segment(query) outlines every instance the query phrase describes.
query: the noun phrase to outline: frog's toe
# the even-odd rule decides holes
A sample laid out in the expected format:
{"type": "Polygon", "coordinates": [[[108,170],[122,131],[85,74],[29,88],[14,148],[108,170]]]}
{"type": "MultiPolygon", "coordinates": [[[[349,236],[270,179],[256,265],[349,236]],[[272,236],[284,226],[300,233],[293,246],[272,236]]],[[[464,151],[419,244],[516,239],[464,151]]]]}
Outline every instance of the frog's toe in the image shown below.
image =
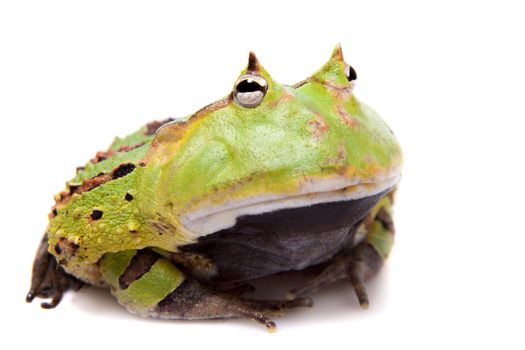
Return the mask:
{"type": "Polygon", "coordinates": [[[41,302],[42,308],[49,309],[56,307],[60,302],[65,291],[69,289],[78,290],[84,285],[81,281],[66,273],[61,266],[58,265],[55,259],[47,250],[48,246],[47,239],[47,235],[45,235],[38,250],[34,261],[31,285],[30,289],[26,297],[26,302],[31,302],[36,298],[51,299],[51,302],[41,302]]]}
{"type": "Polygon", "coordinates": [[[328,285],[340,280],[346,280],[350,282],[357,296],[360,306],[364,309],[368,308],[369,304],[368,296],[363,281],[370,277],[378,271],[382,264],[382,260],[373,247],[364,243],[355,247],[350,253],[341,255],[337,257],[319,274],[305,283],[305,284],[298,288],[290,290],[286,295],[286,299],[290,300],[294,300],[317,291],[328,285]]]}

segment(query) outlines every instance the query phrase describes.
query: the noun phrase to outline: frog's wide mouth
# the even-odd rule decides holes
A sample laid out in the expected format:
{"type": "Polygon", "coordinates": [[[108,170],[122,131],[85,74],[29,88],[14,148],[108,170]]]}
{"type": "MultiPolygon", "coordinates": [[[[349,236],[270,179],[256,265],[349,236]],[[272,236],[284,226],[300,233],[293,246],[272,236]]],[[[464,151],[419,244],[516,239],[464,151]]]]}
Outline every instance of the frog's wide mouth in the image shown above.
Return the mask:
{"type": "Polygon", "coordinates": [[[253,196],[238,200],[232,200],[220,205],[203,204],[195,210],[184,213],[180,216],[180,221],[187,231],[188,238],[197,238],[234,226],[238,217],[265,213],[283,209],[304,207],[316,204],[360,199],[389,190],[399,182],[400,176],[398,171],[382,179],[377,179],[373,182],[366,182],[341,177],[327,180],[311,180],[305,183],[296,194],[277,194],[273,193],[253,196]]]}

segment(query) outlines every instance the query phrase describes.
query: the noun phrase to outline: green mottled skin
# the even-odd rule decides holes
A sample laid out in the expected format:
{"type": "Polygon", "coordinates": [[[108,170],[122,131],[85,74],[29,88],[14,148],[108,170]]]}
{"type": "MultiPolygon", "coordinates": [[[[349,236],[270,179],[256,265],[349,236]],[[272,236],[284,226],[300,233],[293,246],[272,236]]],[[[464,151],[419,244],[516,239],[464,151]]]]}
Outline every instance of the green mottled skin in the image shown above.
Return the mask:
{"type": "Polygon", "coordinates": [[[131,304],[134,310],[141,309],[148,310],[152,308],[168,294],[178,287],[184,279],[183,273],[175,267],[172,263],[165,259],[160,259],[156,261],[146,274],[129,285],[129,287],[123,290],[119,288],[118,280],[130,263],[136,252],[135,250],[127,250],[117,253],[109,253],[105,255],[100,264],[100,268],[104,278],[110,286],[121,304],[129,307],[131,304]]]}
{"type": "Polygon", "coordinates": [[[153,210],[163,212],[168,203],[173,206],[175,211],[187,211],[199,206],[201,200],[208,201],[212,198],[215,202],[269,193],[295,193],[307,179],[316,179],[342,175],[367,182],[399,166],[401,159],[399,145],[387,126],[374,111],[357,100],[348,90],[349,84],[344,75],[341,61],[333,60],[313,77],[322,76],[341,89],[348,89],[340,96],[314,80],[297,89],[275,83],[262,68],[259,73],[269,81],[269,90],[264,100],[257,108],[248,109],[231,102],[215,111],[192,117],[182,131],[177,125],[164,127],[160,132],[158,145],[149,156],[151,166],[158,177],[151,178],[154,182],[145,181],[144,187],[158,188],[155,195],[157,207],[153,210]],[[319,115],[327,125],[327,131],[316,137],[313,124],[319,115]],[[340,107],[355,123],[356,127],[349,127],[337,112],[340,107]],[[235,187],[234,193],[227,191],[235,187]]]}
{"type": "MultiPolygon", "coordinates": [[[[147,247],[173,252],[193,239],[179,220],[182,214],[214,204],[271,194],[292,195],[299,192],[304,184],[312,181],[340,177],[362,183],[373,183],[396,170],[401,165],[401,153],[398,143],[388,127],[374,111],[353,96],[350,84],[346,78],[341,53],[336,49],[330,61],[304,83],[296,88],[276,83],[258,63],[251,70],[268,80],[268,90],[262,102],[256,108],[245,108],[235,103],[230,96],[197,112],[185,122],[165,124],[154,136],[146,135],[144,127],[128,137],[115,140],[109,150],[116,152],[111,157],[96,164],[88,163],[68,184],[77,186],[100,173],[109,173],[121,163],[133,163],[137,168],[124,177],[108,181],[92,190],[74,195],[67,201],[57,203],[57,216],[51,219],[48,228],[50,253],[54,254],[68,272],[92,284],[111,285],[122,303],[127,304],[133,299],[144,308],[148,308],[178,285],[183,278],[177,269],[161,265],[153,270],[152,274],[136,281],[137,285],[126,292],[119,291],[116,280],[129,263],[134,251],[147,247]],[[160,277],[155,273],[170,277],[168,284],[154,282],[160,277]],[[103,212],[101,219],[93,220],[90,215],[95,209],[103,212]],[[120,152],[123,146],[140,146],[127,152],[120,152]],[[59,255],[54,248],[58,243],[62,249],[59,255]],[[133,196],[131,202],[125,199],[127,193],[133,196]],[[148,300],[147,293],[155,296],[148,300]]],[[[386,242],[379,226],[370,240],[385,257],[392,242],[386,242]]]]}

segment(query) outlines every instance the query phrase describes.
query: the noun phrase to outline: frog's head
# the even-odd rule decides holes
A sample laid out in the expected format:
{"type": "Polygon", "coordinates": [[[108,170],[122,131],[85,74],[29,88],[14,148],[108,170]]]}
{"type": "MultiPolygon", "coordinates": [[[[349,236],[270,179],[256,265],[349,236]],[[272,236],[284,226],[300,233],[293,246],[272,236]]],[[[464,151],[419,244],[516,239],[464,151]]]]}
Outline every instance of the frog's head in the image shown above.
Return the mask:
{"type": "Polygon", "coordinates": [[[241,73],[227,97],[200,110],[188,118],[165,125],[158,131],[147,159],[149,167],[155,170],[157,202],[191,233],[200,236],[234,225],[238,216],[319,203],[362,198],[386,191],[397,183],[400,176],[401,154],[400,148],[391,130],[373,110],[356,99],[352,92],[356,76],[355,71],[344,61],[339,44],[327,63],[309,78],[292,86],[283,85],[273,80],[251,52],[248,65],[241,73]]]}

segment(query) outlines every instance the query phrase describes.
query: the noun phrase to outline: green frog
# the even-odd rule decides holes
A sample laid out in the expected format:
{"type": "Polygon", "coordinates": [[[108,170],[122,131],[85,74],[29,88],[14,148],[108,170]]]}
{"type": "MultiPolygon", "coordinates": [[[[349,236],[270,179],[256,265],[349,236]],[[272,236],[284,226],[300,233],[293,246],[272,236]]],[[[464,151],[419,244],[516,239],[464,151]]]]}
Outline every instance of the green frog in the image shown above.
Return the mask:
{"type": "Polygon", "coordinates": [[[400,178],[402,158],[400,147],[392,131],[376,112],[354,97],[353,90],[358,74],[344,61],[341,47],[337,45],[329,61],[310,77],[292,86],[276,83],[251,52],[247,65],[226,97],[203,108],[188,117],[152,122],[127,137],[115,139],[111,146],[77,169],[76,175],[55,198],[48,225],[34,262],[32,282],[27,301],[37,297],[52,300],[41,303],[45,309],[57,306],[65,291],[91,285],[108,287],[121,305],[141,316],[165,319],[203,319],[246,318],[260,322],[270,330],[277,329],[270,316],[290,308],[313,305],[308,295],[338,280],[348,280],[361,306],[365,309],[369,304],[364,282],[380,269],[391,250],[394,234],[392,215],[393,194],[400,178]],[[310,271],[310,278],[284,295],[281,300],[260,300],[246,297],[250,280],[286,271],[310,271]]]}

